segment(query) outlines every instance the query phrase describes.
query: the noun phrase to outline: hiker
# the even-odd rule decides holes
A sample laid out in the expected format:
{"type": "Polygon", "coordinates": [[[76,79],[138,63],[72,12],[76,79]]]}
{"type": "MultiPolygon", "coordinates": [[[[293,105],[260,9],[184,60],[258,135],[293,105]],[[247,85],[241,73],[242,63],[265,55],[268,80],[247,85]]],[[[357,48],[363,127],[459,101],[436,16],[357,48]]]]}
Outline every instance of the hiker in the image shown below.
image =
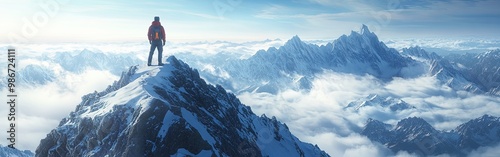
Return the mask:
{"type": "Polygon", "coordinates": [[[163,65],[162,61],[162,57],[163,47],[165,44],[166,40],[164,27],[161,24],[159,20],[161,19],[157,16],[155,16],[151,26],[149,27],[148,32],[148,37],[150,45],[151,45],[148,60],[148,66],[151,66],[151,63],[152,57],[156,48],[158,49],[158,65],[163,65]]]}

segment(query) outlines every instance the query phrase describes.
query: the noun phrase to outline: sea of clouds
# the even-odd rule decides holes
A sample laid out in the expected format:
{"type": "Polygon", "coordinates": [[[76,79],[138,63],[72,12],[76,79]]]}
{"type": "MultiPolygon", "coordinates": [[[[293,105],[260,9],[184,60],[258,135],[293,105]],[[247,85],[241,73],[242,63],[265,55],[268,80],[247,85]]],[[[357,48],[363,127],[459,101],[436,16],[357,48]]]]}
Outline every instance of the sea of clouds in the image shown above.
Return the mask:
{"type": "MultiPolygon", "coordinates": [[[[287,124],[293,134],[305,141],[317,144],[331,155],[338,156],[351,156],[355,153],[369,153],[369,156],[381,156],[394,155],[384,147],[358,134],[369,117],[394,125],[400,120],[409,117],[422,117],[438,130],[451,130],[463,123],[486,114],[500,117],[500,98],[483,95],[476,95],[463,91],[455,91],[448,87],[440,85],[434,77],[421,77],[413,79],[403,79],[397,78],[390,82],[384,83],[370,76],[357,76],[349,74],[343,74],[328,72],[317,77],[313,82],[313,87],[309,92],[286,90],[275,95],[264,93],[243,93],[238,96],[244,104],[251,106],[255,113],[275,116],[287,124]],[[343,108],[351,102],[365,97],[371,94],[377,94],[399,98],[416,107],[417,108],[395,112],[380,106],[372,106],[362,107],[358,111],[343,108]]],[[[364,156],[359,154],[355,156],[364,156]]]]}
{"type": "MultiPolygon", "coordinates": [[[[332,156],[413,156],[405,152],[393,153],[381,144],[372,142],[367,138],[357,133],[362,129],[368,117],[394,125],[401,119],[414,116],[421,117],[427,121],[438,130],[450,130],[463,123],[486,114],[500,117],[500,97],[472,94],[465,91],[457,91],[440,84],[436,78],[431,76],[423,76],[410,79],[395,78],[387,83],[368,75],[362,76],[328,71],[317,75],[313,81],[313,87],[310,91],[282,90],[276,94],[262,93],[242,93],[236,96],[245,104],[251,107],[254,112],[259,115],[275,116],[279,120],[287,124],[293,134],[303,141],[316,144],[332,156]],[[371,94],[399,98],[416,107],[413,109],[397,112],[378,106],[364,107],[357,111],[344,108],[349,103],[368,96],[371,94]]],[[[88,69],[80,73],[67,72],[54,62],[40,61],[37,57],[58,52],[69,52],[78,53],[85,49],[97,52],[116,55],[128,55],[133,54],[145,62],[149,49],[149,43],[143,43],[81,44],[77,43],[67,43],[63,44],[30,44],[17,47],[19,70],[30,64],[42,65],[56,71],[57,79],[45,85],[31,86],[21,86],[17,88],[19,92],[18,112],[18,136],[16,146],[20,149],[28,149],[34,151],[39,142],[51,130],[56,127],[61,119],[69,115],[81,101],[81,97],[86,94],[104,89],[119,77],[106,70],[88,69]]],[[[287,41],[277,39],[260,41],[239,43],[220,41],[214,42],[168,43],[163,56],[174,55],[184,56],[182,59],[195,68],[201,69],[193,58],[216,56],[220,52],[232,54],[232,57],[243,59],[251,56],[261,49],[266,49],[283,45],[287,41]]],[[[483,156],[500,153],[500,146],[484,147],[471,152],[470,156],[483,156]]],[[[0,115],[7,115],[7,108],[1,107],[0,115]]],[[[8,128],[7,120],[1,120],[0,125],[8,128]]],[[[0,51],[7,51],[8,45],[0,45],[0,51]]],[[[322,44],[326,41],[316,40],[309,43],[322,44]]],[[[0,144],[6,145],[7,140],[0,140],[0,144]]],[[[1,65],[7,65],[3,60],[1,65]]],[[[6,133],[0,137],[7,137],[6,133]]],[[[4,71],[1,76],[6,76],[4,71]]],[[[2,90],[4,96],[6,91],[2,90]]]]}

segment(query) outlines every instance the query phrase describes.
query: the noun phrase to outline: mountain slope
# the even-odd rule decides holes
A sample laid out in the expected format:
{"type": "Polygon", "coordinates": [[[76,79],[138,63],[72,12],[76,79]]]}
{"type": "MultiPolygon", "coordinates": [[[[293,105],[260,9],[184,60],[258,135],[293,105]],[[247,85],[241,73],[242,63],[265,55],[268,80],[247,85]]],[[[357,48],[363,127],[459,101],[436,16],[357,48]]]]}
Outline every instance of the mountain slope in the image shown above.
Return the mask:
{"type": "Polygon", "coordinates": [[[471,151],[483,146],[491,146],[500,143],[500,118],[487,115],[471,120],[459,126],[455,129],[448,132],[440,131],[435,129],[423,119],[414,117],[404,119],[398,122],[396,126],[392,127],[377,120],[369,119],[367,123],[361,132],[361,134],[367,136],[370,140],[382,143],[394,152],[405,151],[425,156],[445,154],[461,156],[464,156],[471,151]]]}
{"type": "Polygon", "coordinates": [[[329,156],[316,146],[299,141],[296,137],[291,134],[286,125],[281,123],[274,118],[259,117],[254,114],[249,107],[244,105],[232,94],[228,93],[220,86],[215,87],[207,84],[199,76],[198,72],[174,57],[169,57],[166,64],[161,67],[141,67],[133,66],[127,73],[123,73],[121,79],[110,86],[105,91],[92,93],[82,97],[82,101],[68,117],[62,120],[57,128],[53,130],[42,140],[36,151],[36,156],[169,156],[173,155],[210,156],[329,156]]]}
{"type": "Polygon", "coordinates": [[[404,48],[401,53],[413,57],[422,62],[422,64],[429,66],[426,71],[427,75],[435,77],[443,84],[456,90],[463,90],[468,91],[474,93],[484,93],[484,87],[469,77],[468,77],[468,72],[461,71],[459,66],[453,65],[449,60],[438,55],[434,52],[430,53],[419,47],[412,47],[408,48],[404,48]]]}
{"type": "Polygon", "coordinates": [[[487,145],[492,145],[500,141],[500,118],[487,115],[485,115],[479,118],[471,120],[457,127],[455,130],[460,136],[458,143],[460,147],[465,148],[472,149],[476,149],[479,147],[487,145]]]}
{"type": "Polygon", "coordinates": [[[500,96],[500,62],[498,62],[500,59],[500,49],[490,51],[478,54],[473,54],[467,53],[469,54],[455,55],[445,57],[452,62],[452,63],[458,67],[457,69],[466,74],[467,78],[480,85],[484,88],[486,92],[491,93],[489,94],[500,96]]]}

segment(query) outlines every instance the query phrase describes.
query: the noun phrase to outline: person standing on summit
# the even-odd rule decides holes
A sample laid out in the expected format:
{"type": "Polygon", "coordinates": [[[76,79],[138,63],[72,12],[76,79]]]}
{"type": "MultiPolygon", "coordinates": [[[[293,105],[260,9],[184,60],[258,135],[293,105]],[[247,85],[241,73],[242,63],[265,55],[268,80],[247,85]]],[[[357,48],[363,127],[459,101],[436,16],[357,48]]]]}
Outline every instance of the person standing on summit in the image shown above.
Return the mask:
{"type": "Polygon", "coordinates": [[[148,37],[150,45],[151,45],[148,60],[148,66],[151,66],[152,57],[154,53],[155,49],[158,49],[158,65],[163,65],[162,61],[162,57],[163,47],[165,44],[166,40],[164,27],[162,26],[160,22],[160,18],[157,16],[155,16],[151,26],[149,27],[148,32],[148,37]]]}

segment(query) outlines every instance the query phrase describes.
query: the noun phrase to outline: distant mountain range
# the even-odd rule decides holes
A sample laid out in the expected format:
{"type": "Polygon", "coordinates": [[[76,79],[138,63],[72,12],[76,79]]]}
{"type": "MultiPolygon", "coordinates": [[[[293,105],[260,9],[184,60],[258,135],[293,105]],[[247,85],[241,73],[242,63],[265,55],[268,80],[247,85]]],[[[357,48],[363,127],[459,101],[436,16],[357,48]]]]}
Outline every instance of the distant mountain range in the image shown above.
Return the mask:
{"type": "Polygon", "coordinates": [[[404,48],[401,52],[386,46],[383,42],[379,41],[376,35],[363,25],[359,32],[352,31],[350,35],[344,35],[332,42],[321,46],[305,43],[297,35],[278,48],[271,47],[267,50],[260,50],[253,56],[247,59],[232,59],[222,56],[215,57],[206,63],[214,66],[209,70],[202,70],[201,74],[208,82],[219,84],[236,93],[247,92],[259,92],[276,93],[285,89],[307,90],[313,87],[311,81],[318,75],[326,71],[359,75],[369,74],[383,81],[390,81],[393,77],[414,78],[422,76],[429,76],[436,77],[442,84],[457,90],[463,90],[475,93],[486,93],[499,96],[498,91],[500,84],[499,62],[495,62],[499,59],[498,50],[487,52],[472,57],[466,56],[444,57],[426,51],[419,47],[404,48]],[[459,58],[475,58],[467,63],[459,58]],[[485,78],[476,76],[489,76],[485,78]]]}
{"type": "Polygon", "coordinates": [[[258,51],[255,55],[247,59],[213,63],[218,69],[219,73],[204,73],[204,77],[210,82],[218,83],[231,90],[237,93],[242,92],[262,92],[275,93],[286,87],[294,89],[311,89],[311,81],[316,75],[328,70],[345,73],[349,73],[361,75],[368,74],[372,75],[384,80],[388,80],[396,76],[401,76],[400,69],[415,63],[411,58],[401,55],[394,49],[389,48],[377,39],[379,38],[364,25],[359,32],[352,32],[349,36],[343,35],[332,43],[321,46],[305,43],[297,36],[295,36],[278,49],[272,47],[267,50],[258,51]],[[228,73],[230,81],[219,75],[221,73],[228,73]]]}
{"type": "MultiPolygon", "coordinates": [[[[69,52],[60,52],[53,54],[44,54],[39,57],[35,57],[33,60],[39,61],[40,63],[30,63],[23,67],[24,68],[17,69],[18,73],[18,79],[17,83],[21,86],[26,87],[34,87],[47,84],[58,80],[68,74],[79,74],[87,70],[100,70],[107,71],[118,76],[129,67],[133,65],[142,64],[141,60],[128,54],[108,54],[101,52],[95,52],[85,49],[77,53],[69,52]],[[45,62],[49,64],[44,64],[40,62],[45,62]]],[[[7,83],[3,78],[0,83],[0,87],[4,87],[7,83]]]]}
{"type": "Polygon", "coordinates": [[[477,54],[470,54],[470,53],[458,55],[458,54],[446,56],[444,58],[450,61],[458,71],[462,72],[468,80],[470,80],[481,86],[483,90],[490,94],[500,96],[500,50],[499,49],[477,54]]]}
{"type": "Polygon", "coordinates": [[[472,150],[485,146],[493,146],[496,144],[500,143],[500,118],[487,115],[474,119],[460,125],[453,130],[449,131],[439,131],[434,128],[422,118],[412,117],[401,120],[394,126],[389,125],[373,119],[369,119],[361,132],[361,134],[366,136],[373,141],[379,142],[395,152],[401,151],[405,151],[419,155],[424,156],[439,155],[444,154],[460,156],[465,156],[472,150]]]}

